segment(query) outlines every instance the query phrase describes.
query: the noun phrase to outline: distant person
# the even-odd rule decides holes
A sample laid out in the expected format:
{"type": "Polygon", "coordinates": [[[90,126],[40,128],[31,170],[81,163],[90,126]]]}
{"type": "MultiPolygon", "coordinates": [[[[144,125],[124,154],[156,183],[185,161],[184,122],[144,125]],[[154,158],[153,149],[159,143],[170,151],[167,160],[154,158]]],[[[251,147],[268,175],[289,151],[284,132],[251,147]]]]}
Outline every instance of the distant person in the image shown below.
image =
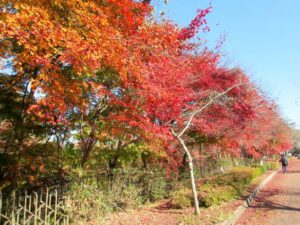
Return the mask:
{"type": "Polygon", "coordinates": [[[286,156],[283,154],[281,154],[280,162],[282,166],[282,172],[284,175],[287,171],[287,169],[288,163],[287,156],[286,156]]]}

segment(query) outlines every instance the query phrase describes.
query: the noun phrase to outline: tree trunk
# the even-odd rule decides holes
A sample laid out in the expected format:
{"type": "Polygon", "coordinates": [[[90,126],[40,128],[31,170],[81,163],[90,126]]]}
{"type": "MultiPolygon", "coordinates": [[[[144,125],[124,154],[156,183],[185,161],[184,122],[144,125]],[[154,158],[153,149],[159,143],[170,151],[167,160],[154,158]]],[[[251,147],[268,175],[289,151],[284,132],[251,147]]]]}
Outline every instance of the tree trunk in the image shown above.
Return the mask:
{"type": "MultiPolygon", "coordinates": [[[[204,105],[198,109],[193,112],[190,116],[186,124],[179,134],[176,134],[172,128],[171,127],[171,131],[175,138],[180,142],[186,153],[188,158],[189,162],[188,161],[190,172],[191,182],[193,194],[195,211],[195,214],[198,215],[200,214],[199,205],[194,175],[193,166],[193,159],[186,145],[185,144],[183,139],[181,138],[184,133],[188,130],[192,123],[194,118],[196,115],[201,113],[207,108],[213,104],[214,104],[217,99],[226,94],[230,91],[236,87],[240,86],[242,84],[238,84],[231,87],[224,91],[225,92],[220,93],[212,98],[204,105]]],[[[173,122],[172,125],[174,125],[173,122]]]]}
{"type": "Polygon", "coordinates": [[[199,204],[198,196],[196,187],[194,174],[193,165],[193,159],[190,153],[190,152],[185,144],[183,139],[179,137],[177,137],[177,138],[182,146],[187,155],[189,168],[190,172],[191,183],[193,196],[194,205],[195,213],[196,215],[200,215],[200,211],[199,204]]]}
{"type": "Polygon", "coordinates": [[[141,158],[143,166],[143,169],[147,169],[147,155],[143,152],[142,151],[141,158]]]}
{"type": "Polygon", "coordinates": [[[63,168],[62,153],[63,149],[61,144],[61,140],[58,135],[56,137],[58,153],[58,173],[60,189],[61,193],[63,192],[63,186],[64,182],[63,175],[63,168]]]}
{"type": "Polygon", "coordinates": [[[185,176],[184,175],[184,174],[186,170],[188,162],[187,164],[187,155],[185,152],[182,158],[182,164],[179,168],[179,172],[180,178],[185,176]]]}
{"type": "Polygon", "coordinates": [[[81,161],[81,167],[83,168],[88,159],[89,153],[89,151],[85,149],[81,151],[83,152],[83,153],[81,161]]]}

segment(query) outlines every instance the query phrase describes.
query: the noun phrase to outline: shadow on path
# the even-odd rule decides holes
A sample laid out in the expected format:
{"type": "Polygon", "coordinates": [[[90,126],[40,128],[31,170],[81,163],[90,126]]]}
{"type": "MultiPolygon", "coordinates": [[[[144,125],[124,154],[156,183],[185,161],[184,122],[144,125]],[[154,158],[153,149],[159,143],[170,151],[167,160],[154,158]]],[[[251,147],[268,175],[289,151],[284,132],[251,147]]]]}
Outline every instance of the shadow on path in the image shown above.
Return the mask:
{"type": "Polygon", "coordinates": [[[280,210],[295,211],[299,211],[300,213],[300,206],[298,207],[294,207],[283,204],[278,203],[277,198],[278,197],[282,198],[286,196],[288,197],[292,197],[299,198],[300,196],[300,189],[290,188],[282,189],[274,188],[270,189],[270,187],[268,190],[262,191],[258,197],[256,197],[255,201],[250,207],[250,208],[259,209],[259,208],[273,210],[280,210]],[[271,200],[269,199],[274,199],[275,200],[271,200]]]}
{"type": "Polygon", "coordinates": [[[258,202],[259,204],[252,205],[251,208],[261,208],[273,210],[282,210],[295,211],[299,211],[300,213],[300,208],[297,208],[288,206],[281,204],[275,203],[271,201],[265,200],[259,201],[261,200],[257,200],[257,204],[258,202]]]}
{"type": "Polygon", "coordinates": [[[274,177],[260,192],[256,197],[249,208],[245,211],[243,215],[236,224],[251,225],[256,225],[260,224],[269,225],[300,225],[300,160],[296,159],[291,159],[288,167],[287,168],[287,174],[282,174],[280,170],[274,177]]]}
{"type": "Polygon", "coordinates": [[[287,170],[287,174],[294,173],[296,173],[294,174],[300,173],[300,171],[298,170],[287,170]]]}

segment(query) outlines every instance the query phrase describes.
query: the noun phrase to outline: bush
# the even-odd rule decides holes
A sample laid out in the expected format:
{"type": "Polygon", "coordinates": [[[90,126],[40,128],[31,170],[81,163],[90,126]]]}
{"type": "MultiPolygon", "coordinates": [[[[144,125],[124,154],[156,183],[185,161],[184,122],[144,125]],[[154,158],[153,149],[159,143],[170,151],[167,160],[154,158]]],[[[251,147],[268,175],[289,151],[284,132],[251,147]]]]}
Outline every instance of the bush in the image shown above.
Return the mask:
{"type": "Polygon", "coordinates": [[[260,168],[254,168],[243,167],[239,168],[236,168],[229,172],[230,177],[231,175],[231,180],[226,184],[234,187],[239,195],[243,193],[248,185],[257,177],[262,174],[260,168]]]}
{"type": "Polygon", "coordinates": [[[115,183],[111,188],[111,190],[106,190],[99,188],[97,182],[88,184],[82,183],[78,185],[74,183],[69,189],[68,193],[69,197],[67,204],[68,206],[67,211],[70,216],[71,220],[71,224],[77,224],[81,225],[88,224],[100,224],[101,221],[106,213],[116,211],[122,209],[129,208],[133,208],[137,207],[142,204],[142,199],[140,194],[140,190],[137,186],[130,184],[126,185],[126,184],[115,183]]]}
{"type": "Polygon", "coordinates": [[[127,183],[122,183],[122,181],[118,182],[116,182],[112,185],[111,190],[105,191],[105,194],[107,198],[107,202],[116,210],[128,208],[135,208],[141,205],[143,202],[141,195],[141,189],[137,186],[134,184],[127,183]]]}
{"type": "MultiPolygon", "coordinates": [[[[79,211],[79,208],[87,208],[82,211],[86,217],[97,218],[95,214],[100,215],[99,218],[107,212],[122,210],[129,208],[135,208],[146,202],[159,200],[165,198],[167,194],[168,183],[166,179],[164,171],[158,169],[146,171],[142,171],[135,169],[128,170],[122,169],[114,169],[111,175],[102,174],[97,177],[87,177],[87,171],[79,169],[73,175],[69,183],[68,193],[71,197],[72,203],[76,208],[70,211],[79,211]],[[94,208],[95,205],[95,212],[88,212],[88,208],[94,208]]],[[[74,218],[81,215],[77,214],[74,218]]]]}
{"type": "Polygon", "coordinates": [[[277,170],[281,167],[280,166],[279,162],[273,161],[275,162],[267,162],[266,165],[268,170],[277,170]]]}
{"type": "Polygon", "coordinates": [[[223,186],[227,185],[236,186],[243,186],[247,185],[255,178],[260,175],[261,175],[261,170],[258,168],[241,167],[237,167],[222,175],[220,175],[209,180],[206,182],[211,184],[214,186],[223,186]]]}
{"type": "Polygon", "coordinates": [[[231,168],[234,166],[234,160],[228,157],[224,158],[222,158],[217,161],[217,165],[220,167],[231,168]]]}
{"type": "Polygon", "coordinates": [[[151,202],[165,198],[167,196],[167,192],[168,184],[164,170],[158,169],[143,171],[137,169],[133,169],[129,170],[114,170],[114,178],[112,182],[115,187],[133,185],[138,189],[137,193],[138,193],[141,199],[142,203],[151,202]]]}
{"type": "Polygon", "coordinates": [[[201,205],[207,207],[220,204],[223,202],[227,202],[230,200],[235,198],[243,193],[247,187],[257,176],[261,175],[261,168],[241,167],[237,167],[222,175],[217,176],[206,181],[204,185],[199,188],[199,197],[201,205]]]}
{"type": "Polygon", "coordinates": [[[180,209],[192,206],[192,196],[191,191],[187,188],[182,188],[172,193],[171,200],[171,206],[175,208],[180,209]]]}
{"type": "Polygon", "coordinates": [[[145,202],[149,201],[151,202],[165,198],[167,195],[167,185],[168,185],[164,171],[160,170],[155,170],[152,172],[143,174],[140,179],[139,182],[142,189],[142,194],[144,203],[145,202]]]}
{"type": "Polygon", "coordinates": [[[229,201],[237,196],[237,193],[234,187],[228,185],[222,186],[213,186],[209,184],[205,184],[200,190],[199,195],[199,201],[201,206],[208,207],[212,206],[219,205],[224,202],[228,202],[229,201]]]}
{"type": "Polygon", "coordinates": [[[71,224],[76,224],[80,225],[89,224],[100,224],[105,212],[112,211],[112,209],[107,201],[107,198],[102,191],[99,190],[95,187],[81,184],[79,185],[74,185],[70,188],[69,192],[69,196],[67,203],[67,211],[70,216],[71,224]]]}
{"type": "Polygon", "coordinates": [[[265,163],[264,165],[259,165],[258,167],[260,170],[261,174],[267,173],[266,172],[268,169],[268,167],[265,163]]]}
{"type": "Polygon", "coordinates": [[[266,162],[262,165],[255,165],[255,167],[260,169],[261,173],[262,174],[263,174],[268,170],[278,170],[280,166],[280,164],[279,163],[275,161],[276,162],[266,162]]]}

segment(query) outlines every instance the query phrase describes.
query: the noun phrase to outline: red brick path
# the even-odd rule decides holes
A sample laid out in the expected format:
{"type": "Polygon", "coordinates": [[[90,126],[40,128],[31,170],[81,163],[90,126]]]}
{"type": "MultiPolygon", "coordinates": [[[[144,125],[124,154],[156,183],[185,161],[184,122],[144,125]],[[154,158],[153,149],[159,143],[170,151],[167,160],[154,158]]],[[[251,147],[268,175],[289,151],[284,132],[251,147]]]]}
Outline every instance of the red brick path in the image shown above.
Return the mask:
{"type": "Polygon", "coordinates": [[[275,176],[265,188],[261,191],[253,202],[251,207],[247,209],[240,219],[235,225],[300,225],[300,160],[293,159],[289,161],[289,165],[287,168],[287,174],[278,173],[275,176]]]}

